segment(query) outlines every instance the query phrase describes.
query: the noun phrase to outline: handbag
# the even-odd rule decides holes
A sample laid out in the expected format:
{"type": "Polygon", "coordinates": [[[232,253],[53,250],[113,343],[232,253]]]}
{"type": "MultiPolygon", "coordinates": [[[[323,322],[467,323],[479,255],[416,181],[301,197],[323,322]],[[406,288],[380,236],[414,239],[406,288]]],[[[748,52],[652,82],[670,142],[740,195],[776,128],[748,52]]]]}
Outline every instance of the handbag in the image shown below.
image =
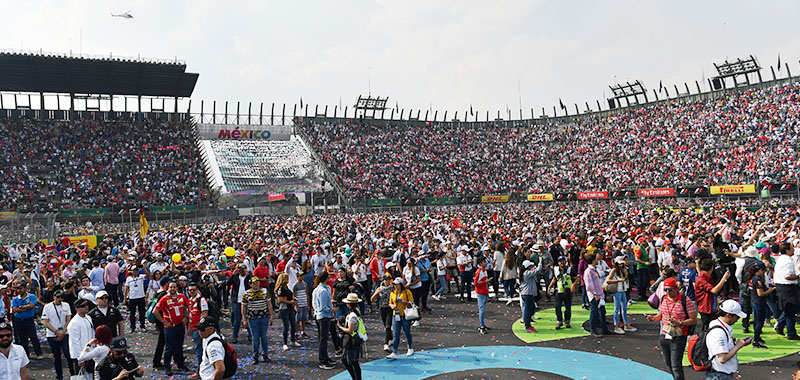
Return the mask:
{"type": "Polygon", "coordinates": [[[620,284],[616,282],[614,283],[609,283],[607,278],[603,284],[603,290],[608,293],[616,293],[618,288],[618,284],[620,284]]]}
{"type": "Polygon", "coordinates": [[[405,319],[411,321],[417,320],[420,318],[419,313],[418,307],[413,303],[410,304],[410,305],[406,307],[404,311],[405,319]]]}
{"type": "Polygon", "coordinates": [[[81,368],[77,375],[74,375],[70,376],[70,380],[91,380],[93,379],[93,375],[89,373],[84,369],[86,368],[81,368]]]}

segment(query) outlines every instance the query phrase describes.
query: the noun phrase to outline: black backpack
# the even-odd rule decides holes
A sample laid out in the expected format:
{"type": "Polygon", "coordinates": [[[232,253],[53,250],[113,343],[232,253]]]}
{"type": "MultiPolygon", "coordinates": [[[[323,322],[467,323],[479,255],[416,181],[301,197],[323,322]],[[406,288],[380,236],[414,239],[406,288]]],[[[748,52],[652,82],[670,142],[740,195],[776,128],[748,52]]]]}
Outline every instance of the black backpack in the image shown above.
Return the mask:
{"type": "MultiPolygon", "coordinates": [[[[222,378],[225,379],[233,377],[236,373],[238,368],[238,361],[235,350],[228,342],[221,337],[217,336],[210,339],[207,346],[215,341],[219,341],[223,346],[225,353],[224,360],[225,370],[223,374],[222,378]]],[[[205,350],[203,355],[206,355],[205,350]]]]}

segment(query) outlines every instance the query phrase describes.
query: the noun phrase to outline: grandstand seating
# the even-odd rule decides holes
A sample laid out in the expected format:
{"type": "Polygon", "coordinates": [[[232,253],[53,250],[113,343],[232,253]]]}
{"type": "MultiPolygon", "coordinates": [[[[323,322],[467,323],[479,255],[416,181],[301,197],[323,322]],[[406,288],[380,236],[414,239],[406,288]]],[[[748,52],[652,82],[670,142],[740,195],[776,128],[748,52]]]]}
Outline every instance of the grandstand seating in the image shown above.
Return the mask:
{"type": "Polygon", "coordinates": [[[208,158],[206,172],[216,174],[211,176],[211,188],[220,189],[223,194],[254,190],[268,192],[288,192],[317,190],[322,180],[322,172],[305,145],[301,140],[293,136],[289,141],[259,140],[204,140],[200,145],[208,158]]]}
{"type": "Polygon", "coordinates": [[[150,205],[179,205],[196,204],[207,198],[202,171],[193,139],[191,124],[147,120],[142,127],[129,122],[84,120],[65,122],[20,119],[0,121],[0,190],[0,210],[35,211],[76,208],[117,208],[150,205]]]}
{"type": "Polygon", "coordinates": [[[450,124],[373,126],[359,121],[331,124],[308,121],[301,126],[311,144],[345,190],[355,197],[384,198],[403,196],[448,196],[475,194],[572,191],[699,184],[710,185],[753,183],[765,177],[782,181],[796,181],[800,173],[800,160],[797,147],[800,137],[800,84],[794,83],[762,89],[751,89],[719,95],[713,99],[662,103],[621,110],[604,116],[589,116],[563,123],[508,126],[492,125],[465,128],[450,124]]]}

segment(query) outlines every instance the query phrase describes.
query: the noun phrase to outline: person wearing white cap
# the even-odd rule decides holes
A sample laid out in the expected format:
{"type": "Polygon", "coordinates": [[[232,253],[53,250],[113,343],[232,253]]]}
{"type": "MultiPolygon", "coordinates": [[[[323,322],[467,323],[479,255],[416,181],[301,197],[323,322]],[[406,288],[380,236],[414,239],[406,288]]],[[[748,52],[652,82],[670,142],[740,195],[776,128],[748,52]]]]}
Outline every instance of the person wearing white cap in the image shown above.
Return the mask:
{"type": "Polygon", "coordinates": [[[735,379],[735,374],[738,370],[738,361],[737,354],[739,350],[752,342],[752,337],[741,338],[735,341],[733,337],[733,325],[741,318],[746,318],[747,314],[743,312],[739,303],[733,300],[725,300],[719,308],[722,315],[711,323],[706,338],[706,344],[711,362],[713,367],[706,372],[706,380],[731,380],[735,379]]]}
{"type": "Polygon", "coordinates": [[[89,315],[95,328],[102,325],[106,325],[111,331],[112,337],[124,335],[124,319],[117,308],[109,304],[109,299],[110,297],[107,291],[102,290],[97,293],[96,297],[97,307],[93,309],[89,312],[89,315]]]}

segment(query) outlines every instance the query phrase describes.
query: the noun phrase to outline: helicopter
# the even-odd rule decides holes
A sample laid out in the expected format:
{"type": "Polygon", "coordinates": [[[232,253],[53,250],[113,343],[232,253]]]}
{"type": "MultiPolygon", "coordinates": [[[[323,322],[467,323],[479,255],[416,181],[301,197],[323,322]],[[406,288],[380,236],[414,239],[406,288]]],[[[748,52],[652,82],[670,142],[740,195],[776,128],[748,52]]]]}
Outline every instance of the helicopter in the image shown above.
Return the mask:
{"type": "Polygon", "coordinates": [[[132,19],[134,18],[130,13],[130,11],[126,11],[126,12],[119,14],[114,14],[112,11],[111,15],[112,17],[116,17],[128,19],[132,19]]]}

